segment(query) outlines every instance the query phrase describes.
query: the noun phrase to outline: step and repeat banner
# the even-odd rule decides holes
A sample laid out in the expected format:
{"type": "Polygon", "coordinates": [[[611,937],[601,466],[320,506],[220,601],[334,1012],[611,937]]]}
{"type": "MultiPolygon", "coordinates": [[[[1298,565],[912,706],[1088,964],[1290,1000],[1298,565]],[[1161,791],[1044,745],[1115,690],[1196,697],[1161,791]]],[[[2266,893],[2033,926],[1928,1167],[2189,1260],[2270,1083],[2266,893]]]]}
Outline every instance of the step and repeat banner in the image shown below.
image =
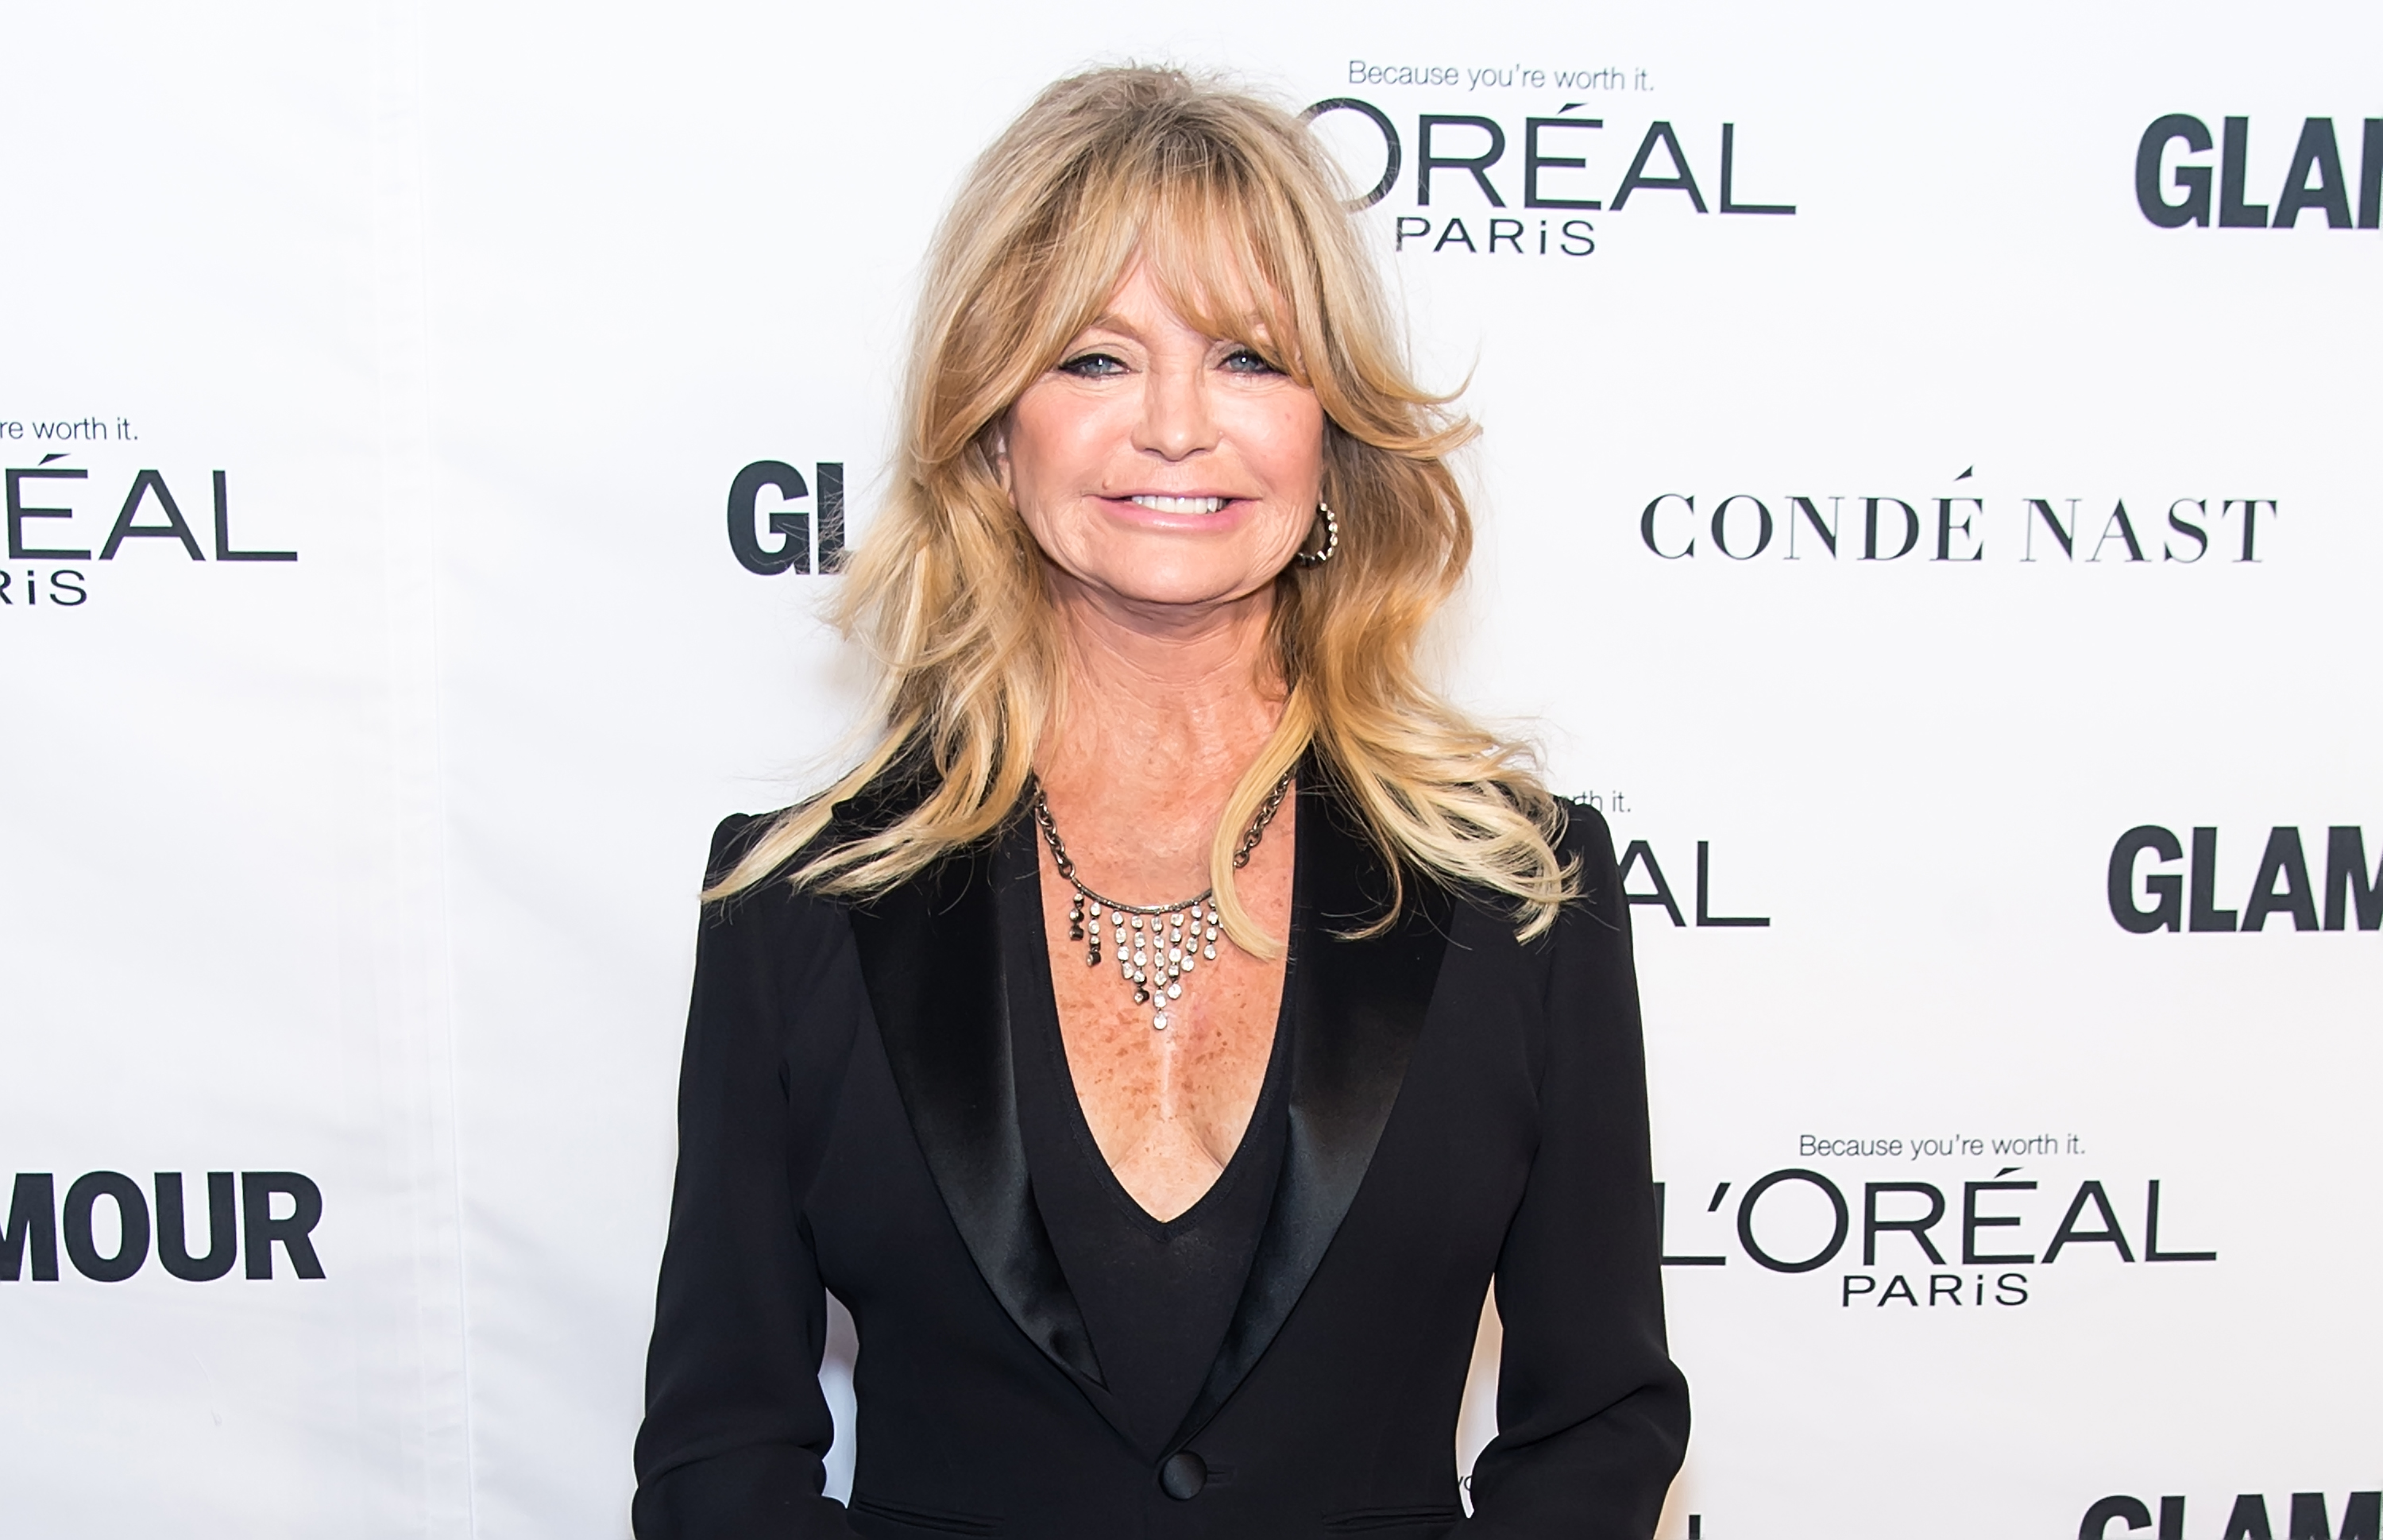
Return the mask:
{"type": "MultiPolygon", "coordinates": [[[[1883,4],[1204,6],[563,7],[344,0],[309,5],[19,6],[9,14],[0,363],[0,1489],[12,1534],[620,1536],[673,1153],[673,1095],[707,831],[816,784],[858,704],[859,673],[820,620],[844,543],[867,541],[920,255],[973,154],[1049,79],[1123,58],[1222,68],[1309,115],[1344,166],[1428,381],[1466,389],[1482,545],[1444,647],[1451,691],[1544,744],[1555,780],[1611,821],[1639,940],[1673,1345],[1696,1392],[1697,1433],[1662,1539],[2377,1540],[2383,1472],[2376,1086],[2383,1081],[2383,687],[2377,684],[2383,238],[2383,17],[2352,4],[1916,11],[1883,4]]],[[[1463,1462],[1494,1432],[1495,1312],[1456,1440],[1463,1462]]],[[[852,1451],[848,1332],[828,1369],[852,1451]]]]}

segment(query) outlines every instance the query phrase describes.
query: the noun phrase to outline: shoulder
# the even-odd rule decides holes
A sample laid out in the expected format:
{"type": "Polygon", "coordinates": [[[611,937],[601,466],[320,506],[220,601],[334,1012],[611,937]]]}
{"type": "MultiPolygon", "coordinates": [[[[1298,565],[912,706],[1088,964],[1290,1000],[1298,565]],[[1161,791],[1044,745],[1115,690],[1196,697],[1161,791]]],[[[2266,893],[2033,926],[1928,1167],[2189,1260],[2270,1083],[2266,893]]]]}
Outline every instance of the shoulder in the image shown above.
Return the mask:
{"type": "Polygon", "coordinates": [[[1611,829],[1600,809],[1574,798],[1558,795],[1554,798],[1562,820],[1555,843],[1559,855],[1584,860],[1593,860],[1601,856],[1610,861],[1612,846],[1611,829]]]}
{"type": "Polygon", "coordinates": [[[1559,800],[1565,810],[1565,826],[1557,846],[1560,858],[1576,864],[1579,902],[1594,898],[1599,903],[1619,902],[1616,839],[1602,811],[1591,806],[1567,798],[1559,800]]]}
{"type": "Polygon", "coordinates": [[[1582,1020],[1600,1020],[1636,1031],[1636,987],[1631,906],[1622,885],[1611,828],[1599,808],[1562,798],[1567,822],[1557,843],[1557,852],[1571,873],[1573,889],[1543,939],[1549,961],[1550,1005],[1567,1000],[1573,1004],[1555,1009],[1556,1016],[1570,1016],[1585,1010],[1582,1020]]]}
{"type": "MultiPolygon", "coordinates": [[[[779,862],[770,874],[733,893],[703,902],[698,930],[688,1042],[690,1054],[710,1043],[739,1063],[788,1060],[823,1076],[840,1057],[861,1014],[860,979],[848,905],[790,881],[791,862],[779,862]]],[[[733,871],[786,816],[784,810],[724,817],[712,832],[706,869],[707,886],[733,871]]]]}
{"type": "Polygon", "coordinates": [[[1511,895],[1471,883],[1458,890],[1464,941],[1468,946],[1512,953],[1515,963],[1548,990],[1587,963],[1602,970],[1614,962],[1627,974],[1632,948],[1630,909],[1619,880],[1611,830],[1599,809],[1571,798],[1557,796],[1555,827],[1543,829],[1567,890],[1549,924],[1524,933],[1525,913],[1511,895]]]}
{"type": "MultiPolygon", "coordinates": [[[[801,856],[775,862],[769,873],[732,893],[703,900],[698,941],[701,967],[763,967],[772,971],[790,955],[816,953],[841,929],[839,906],[821,895],[798,889],[788,878],[801,856]]],[[[703,874],[706,893],[729,877],[784,820],[791,808],[767,812],[732,814],[722,819],[712,832],[703,874]]]]}
{"type": "Polygon", "coordinates": [[[1565,908],[1590,898],[1613,880],[1613,832],[1603,812],[1572,796],[1556,796],[1556,829],[1549,841],[1561,865],[1573,875],[1573,897],[1565,908]]]}
{"type": "MultiPolygon", "coordinates": [[[[1557,926],[1536,938],[1542,944],[1556,931],[1595,915],[1606,926],[1622,923],[1622,903],[1617,878],[1615,848],[1611,831],[1601,811],[1589,804],[1561,795],[1553,795],[1553,819],[1534,816],[1561,872],[1568,879],[1569,894],[1560,906],[1557,926]]],[[[1516,899],[1482,882],[1452,879],[1444,874],[1415,872],[1422,880],[1447,887],[1464,907],[1489,917],[1511,934],[1516,926],[1516,899]]]]}
{"type": "Polygon", "coordinates": [[[1559,861],[1572,875],[1574,893],[1564,903],[1559,923],[1589,919],[1605,929],[1626,928],[1626,907],[1620,890],[1613,837],[1601,810],[1573,798],[1557,797],[1563,822],[1553,844],[1559,861]]]}
{"type": "Polygon", "coordinates": [[[794,808],[784,808],[764,813],[731,813],[721,819],[712,832],[703,875],[703,886],[707,891],[731,873],[756,844],[794,808]]]}
{"type": "MultiPolygon", "coordinates": [[[[764,870],[745,872],[736,892],[712,901],[712,908],[732,908],[748,896],[768,891],[794,889],[790,877],[821,856],[888,831],[920,805],[932,786],[912,757],[907,756],[849,795],[830,803],[824,795],[767,812],[727,815],[714,829],[704,875],[705,891],[712,891],[759,853],[767,863],[764,870]]],[[[815,894],[816,902],[834,904],[833,898],[815,894]]]]}

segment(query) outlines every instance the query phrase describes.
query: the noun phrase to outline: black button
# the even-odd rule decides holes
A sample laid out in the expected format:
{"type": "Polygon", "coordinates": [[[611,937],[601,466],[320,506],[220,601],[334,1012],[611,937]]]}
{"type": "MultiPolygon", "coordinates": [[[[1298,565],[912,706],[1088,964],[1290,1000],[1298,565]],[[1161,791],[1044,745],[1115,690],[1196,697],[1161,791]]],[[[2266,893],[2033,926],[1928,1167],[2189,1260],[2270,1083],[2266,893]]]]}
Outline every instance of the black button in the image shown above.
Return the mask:
{"type": "Polygon", "coordinates": [[[1197,1496],[1204,1486],[1208,1473],[1204,1461],[1195,1453],[1187,1449],[1170,1456],[1160,1468],[1160,1485],[1167,1495],[1179,1500],[1187,1500],[1197,1496]]]}

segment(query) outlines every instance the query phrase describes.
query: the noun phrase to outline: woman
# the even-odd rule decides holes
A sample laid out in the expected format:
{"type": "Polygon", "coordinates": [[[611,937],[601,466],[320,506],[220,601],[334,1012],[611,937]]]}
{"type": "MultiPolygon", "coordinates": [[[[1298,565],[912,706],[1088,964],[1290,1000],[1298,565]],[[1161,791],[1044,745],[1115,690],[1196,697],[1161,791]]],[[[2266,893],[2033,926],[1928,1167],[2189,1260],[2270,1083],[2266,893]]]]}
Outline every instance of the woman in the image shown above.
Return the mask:
{"type": "Polygon", "coordinates": [[[1053,86],[980,161],[934,248],[915,342],[899,474],[846,579],[845,622],[883,665],[882,736],[827,795],[774,816],[727,820],[716,841],[681,1088],[681,1162],[660,1287],[634,1522],[643,1538],[768,1535],[1272,1536],[1349,1533],[1649,1535],[1686,1436],[1685,1390],[1665,1350],[1630,937],[1605,830],[1425,688],[1414,659],[1422,628],[1463,573],[1470,520],[1445,458],[1470,431],[1411,382],[1326,157],[1291,117],[1168,71],[1118,68],[1053,86]],[[860,1448],[850,1508],[822,1497],[824,1289],[856,1317],[860,1448]],[[1480,1458],[1462,1520],[1452,1439],[1481,1302],[1493,1276],[1505,1330],[1498,1438],[1480,1458]]]}

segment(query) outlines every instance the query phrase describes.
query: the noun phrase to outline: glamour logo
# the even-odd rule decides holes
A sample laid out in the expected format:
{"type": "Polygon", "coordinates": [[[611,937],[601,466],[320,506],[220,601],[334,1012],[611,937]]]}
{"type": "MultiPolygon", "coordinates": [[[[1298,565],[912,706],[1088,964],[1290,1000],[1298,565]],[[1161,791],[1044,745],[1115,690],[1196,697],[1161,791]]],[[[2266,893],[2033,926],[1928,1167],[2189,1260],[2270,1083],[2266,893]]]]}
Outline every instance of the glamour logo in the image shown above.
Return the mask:
{"type": "MultiPolygon", "coordinates": [[[[2290,1494],[2284,1540],[2377,1540],[2383,1530],[2383,1491],[2352,1491],[2343,1498],[2339,1534],[2332,1528],[2327,1496],[2319,1491],[2290,1494]]],[[[2112,1540],[2128,1532],[2151,1529],[2155,1522],[2152,1507],[2139,1497],[2120,1495],[2100,1497],[2086,1509],[2078,1532],[2078,1540],[2112,1540]]],[[[2241,1494],[2234,1498],[2222,1529],[2209,1540],[2277,1540],[2265,1494],[2241,1494]]],[[[2166,1495],[2158,1499],[2156,1540],[2186,1540],[2186,1497],[2166,1495]]]]}
{"type": "Polygon", "coordinates": [[[2179,930],[2231,932],[2264,930],[2272,917],[2289,916],[2293,930],[2345,930],[2353,918],[2359,930],[2383,930],[2383,852],[2374,871],[2367,869],[2364,831],[2358,826],[2330,826],[2326,832],[2323,888],[2313,883],[2306,845],[2297,825],[2271,828],[2253,879],[2238,909],[2217,906],[2219,830],[2212,825],[2191,829],[2191,857],[2184,872],[2160,869],[2186,859],[2185,844],[2166,826],[2144,824],[2129,830],[2114,844],[2107,866],[2106,894],[2111,915],[2122,930],[2137,934],[2179,930]]]}
{"type": "MultiPolygon", "coordinates": [[[[220,1170],[204,1174],[206,1249],[194,1255],[190,1249],[188,1198],[182,1173],[154,1174],[156,1258],[170,1276],[193,1283],[221,1279],[241,1260],[251,1281],[275,1277],[273,1248],[278,1245],[296,1277],[318,1280],[326,1275],[311,1238],[324,1213],[319,1185],[304,1175],[288,1171],[240,1172],[236,1203],[234,1173],[220,1170]]],[[[59,1242],[75,1272],[94,1282],[120,1283],[139,1273],[150,1256],[153,1210],[142,1186],[128,1175],[99,1170],[78,1177],[68,1188],[61,1206],[52,1173],[17,1173],[5,1229],[0,1232],[0,1282],[22,1281],[51,1282],[59,1280],[59,1242]]]]}
{"type": "MultiPolygon", "coordinates": [[[[11,562],[51,563],[0,571],[0,608],[78,607],[87,602],[96,521],[77,522],[80,512],[74,504],[92,474],[88,469],[56,463],[71,456],[63,451],[43,455],[37,465],[5,468],[7,554],[11,562]]],[[[96,561],[106,564],[127,557],[141,544],[166,540],[191,562],[295,562],[295,551],[239,548],[234,543],[227,472],[212,471],[212,543],[204,547],[163,473],[154,467],[133,471],[96,550],[96,561]]]]}
{"type": "MultiPolygon", "coordinates": [[[[1523,117],[1518,133],[1495,117],[1474,113],[1421,113],[1415,120],[1414,170],[1408,181],[1416,213],[1395,217],[1393,249],[1441,254],[1586,257],[1595,252],[1595,228],[1587,212],[1619,213],[1670,194],[1674,204],[1703,214],[1793,216],[1794,204],[1741,203],[1736,196],[1737,136],[1734,122],[1718,125],[1717,179],[1701,180],[1680,132],[1669,120],[1654,120],[1645,129],[1617,182],[1611,168],[1621,157],[1605,135],[1605,120],[1574,115],[1586,104],[1574,102],[1549,116],[1523,117]],[[1424,213],[1455,200],[1468,205],[1466,213],[1424,213]],[[1525,216],[1489,213],[1519,206],[1525,216]]],[[[1352,177],[1364,190],[1352,206],[1367,209],[1392,197],[1407,169],[1407,142],[1391,117],[1371,102],[1349,96],[1315,102],[1302,116],[1310,122],[1331,113],[1362,118],[1380,137],[1380,157],[1352,177]]],[[[1694,130],[1689,139],[1711,142],[1694,130]]]]}
{"type": "MultiPolygon", "coordinates": [[[[2327,228],[2350,228],[2353,223],[2351,198],[2333,118],[2311,117],[2304,119],[2288,168],[2271,203],[2249,203],[2250,118],[2230,116],[2222,119],[2222,145],[2215,142],[2204,119],[2173,113],[2154,120],[2139,142],[2135,168],[2137,204],[2147,220],[2163,229],[2212,225],[2214,169],[2216,222],[2220,228],[2291,228],[2305,212],[2322,213],[2327,228]],[[2209,154],[2217,148],[2217,166],[2189,158],[2209,154]]],[[[2359,229],[2376,229],[2383,219],[2383,117],[2364,120],[2355,222],[2359,229]]]]}
{"type": "Polygon", "coordinates": [[[727,500],[727,526],[730,548],[740,566],[758,575],[775,575],[785,572],[832,573],[842,570],[846,552],[844,463],[816,462],[814,468],[817,488],[814,510],[794,506],[813,499],[812,487],[791,463],[768,459],[746,465],[733,479],[727,500]],[[762,510],[763,490],[774,491],[777,507],[762,510]]]}
{"type": "MultiPolygon", "coordinates": [[[[1737,563],[1770,555],[1772,560],[1961,564],[1986,561],[1990,550],[2024,563],[2123,565],[2148,562],[2192,565],[2212,555],[2235,562],[2256,563],[2281,512],[2273,498],[2179,497],[2168,501],[2163,513],[2138,514],[2118,498],[2105,515],[2085,499],[2033,497],[1993,499],[1973,495],[1908,498],[1876,495],[1731,493],[1699,503],[1698,493],[1666,492],[1654,496],[1638,511],[1637,530],[1644,548],[1666,561],[1689,561],[1706,552],[1737,563]]],[[[2157,498],[2137,500],[2138,509],[2159,509],[2157,498]]]]}
{"type": "MultiPolygon", "coordinates": [[[[2041,1189],[2038,1180],[2013,1178],[2020,1167],[2006,1164],[1989,1177],[1961,1182],[1956,1221],[1949,1186],[1918,1179],[1859,1182],[1859,1269],[1842,1273],[1835,1292],[1839,1308],[1966,1310],[2022,1307],[2033,1297],[2029,1267],[2050,1267],[2090,1255],[2118,1264],[2215,1262],[2216,1250],[2182,1249],[2163,1236],[2162,1181],[2145,1181],[2139,1226],[2130,1230],[2109,1187],[2100,1179],[2081,1180],[2050,1228],[2040,1228],[2051,1211],[2022,1196],[2041,1189]],[[2040,1250],[2030,1237],[2043,1236],[2040,1250]]],[[[1721,1267],[1730,1263],[1729,1240],[1739,1254],[1772,1274],[1806,1274],[1828,1267],[1855,1239],[1856,1219],[1849,1189],[1817,1169],[1794,1167],[1771,1171],[1740,1190],[1732,1224],[1722,1209],[1735,1183],[1719,1181],[1700,1213],[1682,1222],[1667,1212],[1665,1183],[1656,1184],[1665,1267],[1721,1267]]],[[[2050,1136],[2000,1143],[2058,1151],[2050,1136]]],[[[1899,1148],[1862,1152],[1886,1158],[1905,1158],[1899,1148]]]]}

